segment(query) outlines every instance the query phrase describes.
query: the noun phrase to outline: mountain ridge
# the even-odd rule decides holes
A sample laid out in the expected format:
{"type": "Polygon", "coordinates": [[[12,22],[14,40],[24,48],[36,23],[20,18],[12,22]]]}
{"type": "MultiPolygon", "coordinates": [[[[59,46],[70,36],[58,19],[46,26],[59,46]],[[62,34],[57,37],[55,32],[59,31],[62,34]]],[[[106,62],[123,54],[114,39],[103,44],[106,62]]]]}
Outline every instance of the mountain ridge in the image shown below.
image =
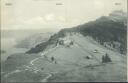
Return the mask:
{"type": "Polygon", "coordinates": [[[116,50],[123,54],[126,54],[126,32],[127,28],[124,23],[126,20],[127,19],[123,17],[126,17],[127,16],[124,16],[124,12],[120,11],[115,11],[113,12],[108,16],[103,16],[98,19],[97,19],[94,21],[93,21],[80,25],[77,26],[72,28],[66,28],[61,30],[57,33],[52,36],[51,36],[49,40],[43,43],[39,44],[33,48],[27,51],[26,53],[37,53],[43,51],[48,46],[46,45],[55,44],[57,42],[57,38],[63,37],[66,36],[66,33],[75,32],[75,33],[79,33],[85,36],[87,36],[87,35],[92,37],[102,45],[106,46],[113,46],[111,47],[116,48],[116,50]],[[120,21],[116,21],[112,19],[111,15],[116,16],[116,13],[119,13],[117,14],[119,18],[122,18],[124,19],[123,20],[121,19],[120,21]],[[120,45],[116,47],[116,44],[114,43],[119,43],[120,45]],[[106,45],[106,43],[110,43],[108,44],[106,45]],[[119,14],[120,12],[121,14],[121,15],[119,14]],[[37,51],[34,51],[35,50],[37,51]]]}

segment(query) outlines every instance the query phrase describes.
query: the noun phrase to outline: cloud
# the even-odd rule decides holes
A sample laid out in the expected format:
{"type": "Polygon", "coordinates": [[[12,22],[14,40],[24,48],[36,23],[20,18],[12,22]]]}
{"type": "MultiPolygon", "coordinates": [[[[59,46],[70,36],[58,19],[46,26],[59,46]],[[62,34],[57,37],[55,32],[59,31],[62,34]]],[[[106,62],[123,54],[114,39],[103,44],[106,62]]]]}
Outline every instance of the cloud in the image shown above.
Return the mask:
{"type": "MultiPolygon", "coordinates": [[[[19,18],[15,19],[15,21],[13,21],[13,24],[11,21],[11,25],[6,26],[8,27],[8,26],[10,27],[6,29],[39,29],[52,28],[59,28],[61,25],[61,28],[65,27],[65,18],[63,16],[59,15],[59,16],[52,14],[46,14],[48,15],[34,17],[32,18],[19,18]],[[16,24],[15,22],[16,20],[16,24]]],[[[5,29],[7,28],[3,28],[5,29]]]]}
{"type": "Polygon", "coordinates": [[[65,22],[66,21],[66,17],[65,17],[61,15],[56,15],[52,13],[48,14],[44,16],[45,19],[43,20],[46,20],[48,22],[56,22],[54,21],[59,22],[65,22]]]}
{"type": "Polygon", "coordinates": [[[100,0],[95,0],[94,3],[94,8],[100,10],[104,8],[105,4],[100,0]]]}
{"type": "Polygon", "coordinates": [[[55,19],[55,15],[51,13],[52,14],[48,14],[44,16],[45,20],[48,21],[54,21],[55,19]]]}
{"type": "Polygon", "coordinates": [[[66,18],[62,16],[58,16],[58,20],[62,22],[65,22],[66,20],[66,18]]]}
{"type": "Polygon", "coordinates": [[[35,17],[31,19],[29,19],[23,22],[26,24],[46,24],[46,22],[43,17],[37,16],[39,17],[35,17]]]}

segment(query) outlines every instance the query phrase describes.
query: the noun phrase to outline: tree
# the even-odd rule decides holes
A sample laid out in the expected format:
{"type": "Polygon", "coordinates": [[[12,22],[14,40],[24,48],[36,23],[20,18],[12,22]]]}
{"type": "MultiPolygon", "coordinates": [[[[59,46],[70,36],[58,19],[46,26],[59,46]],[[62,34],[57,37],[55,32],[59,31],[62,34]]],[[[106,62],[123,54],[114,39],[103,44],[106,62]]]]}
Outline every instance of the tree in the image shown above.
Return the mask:
{"type": "Polygon", "coordinates": [[[86,59],[90,59],[90,57],[88,56],[86,56],[86,59]]]}
{"type": "Polygon", "coordinates": [[[70,43],[70,45],[73,45],[74,44],[72,40],[70,43]]]}
{"type": "Polygon", "coordinates": [[[102,59],[102,63],[104,63],[105,62],[105,58],[103,54],[102,59]]]}
{"type": "Polygon", "coordinates": [[[54,61],[54,57],[51,57],[52,63],[54,61]]]}
{"type": "Polygon", "coordinates": [[[106,52],[105,56],[102,56],[102,63],[112,62],[112,61],[108,54],[106,52]]]}

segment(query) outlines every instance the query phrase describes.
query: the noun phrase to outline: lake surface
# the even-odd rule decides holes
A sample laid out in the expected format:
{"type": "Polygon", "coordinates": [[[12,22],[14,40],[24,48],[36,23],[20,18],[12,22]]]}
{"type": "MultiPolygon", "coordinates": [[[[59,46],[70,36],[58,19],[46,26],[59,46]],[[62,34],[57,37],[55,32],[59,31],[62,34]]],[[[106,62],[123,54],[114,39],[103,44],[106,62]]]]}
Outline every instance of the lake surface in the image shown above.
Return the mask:
{"type": "Polygon", "coordinates": [[[23,53],[27,50],[29,49],[21,48],[15,48],[15,46],[17,43],[15,38],[1,38],[1,50],[7,51],[5,52],[7,53],[2,53],[1,56],[1,60],[4,61],[8,58],[7,57],[15,53],[23,53]]]}
{"type": "Polygon", "coordinates": [[[48,30],[43,29],[42,31],[42,29],[40,30],[36,29],[38,30],[34,29],[36,30],[2,30],[1,33],[1,50],[3,50],[7,52],[2,54],[1,55],[1,60],[4,61],[8,58],[7,57],[11,55],[11,54],[18,53],[23,53],[29,49],[21,48],[16,48],[15,45],[19,43],[19,42],[25,38],[30,36],[31,35],[39,33],[48,32],[56,32],[56,31],[52,29],[48,30]]]}

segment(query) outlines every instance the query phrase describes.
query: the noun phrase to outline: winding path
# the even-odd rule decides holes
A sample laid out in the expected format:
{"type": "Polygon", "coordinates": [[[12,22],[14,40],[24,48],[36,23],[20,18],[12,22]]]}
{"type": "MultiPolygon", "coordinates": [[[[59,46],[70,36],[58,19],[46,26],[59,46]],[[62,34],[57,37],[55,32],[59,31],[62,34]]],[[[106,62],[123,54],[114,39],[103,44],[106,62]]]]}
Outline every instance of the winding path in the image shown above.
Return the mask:
{"type": "Polygon", "coordinates": [[[16,73],[21,72],[21,70],[17,70],[19,69],[13,71],[9,73],[8,72],[5,76],[4,74],[4,77],[7,77],[12,74],[16,73]]]}

